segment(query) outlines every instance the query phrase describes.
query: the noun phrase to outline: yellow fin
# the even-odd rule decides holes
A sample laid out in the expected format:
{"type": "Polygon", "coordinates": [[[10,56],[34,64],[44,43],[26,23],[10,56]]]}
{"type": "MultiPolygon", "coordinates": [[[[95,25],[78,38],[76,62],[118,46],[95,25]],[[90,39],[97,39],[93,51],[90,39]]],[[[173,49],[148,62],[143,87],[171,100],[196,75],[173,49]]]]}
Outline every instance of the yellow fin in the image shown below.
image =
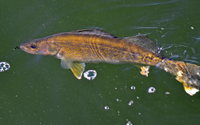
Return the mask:
{"type": "Polygon", "coordinates": [[[85,67],[85,63],[72,63],[72,67],[70,68],[73,73],[77,79],[81,79],[82,75],[83,71],[84,73],[85,67]]]}
{"type": "Polygon", "coordinates": [[[149,70],[150,66],[142,66],[141,69],[140,73],[143,75],[147,76],[148,77],[149,70]]]}
{"type": "Polygon", "coordinates": [[[177,75],[176,80],[182,83],[185,91],[187,93],[191,96],[192,96],[198,92],[199,90],[195,88],[190,86],[186,83],[185,82],[182,75],[182,72],[178,72],[177,75]]]}
{"type": "Polygon", "coordinates": [[[189,94],[191,96],[192,96],[198,92],[199,90],[193,87],[184,86],[184,88],[185,92],[189,94]]]}
{"type": "Polygon", "coordinates": [[[146,75],[144,76],[148,77],[148,73],[149,73],[150,66],[145,66],[142,64],[132,64],[135,66],[141,69],[140,74],[142,75],[146,75]]]}
{"type": "Polygon", "coordinates": [[[177,73],[176,80],[182,83],[184,88],[185,92],[191,96],[192,96],[198,92],[199,90],[194,87],[188,85],[185,81],[184,77],[183,76],[183,72],[182,71],[178,71],[177,73]]]}

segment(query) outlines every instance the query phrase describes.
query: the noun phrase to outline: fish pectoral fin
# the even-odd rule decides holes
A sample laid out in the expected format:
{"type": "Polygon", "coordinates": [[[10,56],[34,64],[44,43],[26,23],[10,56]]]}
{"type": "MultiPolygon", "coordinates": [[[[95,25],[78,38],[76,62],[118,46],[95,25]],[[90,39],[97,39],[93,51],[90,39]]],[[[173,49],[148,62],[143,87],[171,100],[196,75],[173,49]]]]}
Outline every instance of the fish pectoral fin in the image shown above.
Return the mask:
{"type": "Polygon", "coordinates": [[[72,67],[72,65],[73,61],[68,58],[64,57],[61,59],[61,67],[65,69],[68,69],[72,67]]]}
{"type": "Polygon", "coordinates": [[[83,71],[84,73],[85,67],[85,63],[73,63],[71,68],[70,68],[73,73],[77,79],[81,79],[82,75],[83,71]]]}
{"type": "Polygon", "coordinates": [[[82,73],[84,72],[85,68],[85,63],[74,63],[70,58],[64,57],[61,59],[61,64],[62,68],[67,69],[71,69],[71,70],[77,79],[81,79],[82,73]]]}
{"type": "Polygon", "coordinates": [[[150,66],[142,66],[141,69],[140,73],[143,75],[147,76],[148,77],[149,70],[150,66]]]}

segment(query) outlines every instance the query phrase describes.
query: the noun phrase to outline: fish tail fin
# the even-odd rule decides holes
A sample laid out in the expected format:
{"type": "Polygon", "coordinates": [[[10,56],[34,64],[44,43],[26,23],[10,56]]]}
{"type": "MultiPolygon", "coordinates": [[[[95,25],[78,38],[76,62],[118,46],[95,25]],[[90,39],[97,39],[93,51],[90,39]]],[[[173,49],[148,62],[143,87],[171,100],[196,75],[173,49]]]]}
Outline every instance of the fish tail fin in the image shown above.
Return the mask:
{"type": "Polygon", "coordinates": [[[158,67],[165,70],[167,72],[169,72],[175,75],[176,76],[176,80],[182,83],[186,93],[187,93],[192,96],[193,95],[200,90],[200,66],[198,66],[194,64],[187,63],[179,61],[175,61],[166,59],[164,59],[156,65],[158,67]]]}

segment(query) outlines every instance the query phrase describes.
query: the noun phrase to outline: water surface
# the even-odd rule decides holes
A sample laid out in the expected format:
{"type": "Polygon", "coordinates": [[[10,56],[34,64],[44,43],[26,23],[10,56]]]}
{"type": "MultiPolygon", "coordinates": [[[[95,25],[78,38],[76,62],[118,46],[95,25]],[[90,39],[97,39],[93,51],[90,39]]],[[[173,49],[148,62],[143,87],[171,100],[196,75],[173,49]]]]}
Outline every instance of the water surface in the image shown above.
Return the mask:
{"type": "Polygon", "coordinates": [[[200,92],[192,97],[185,93],[182,84],[175,80],[175,77],[170,74],[151,66],[149,77],[142,76],[139,69],[131,64],[122,64],[116,65],[112,64],[100,63],[94,64],[90,63],[86,64],[86,70],[92,69],[97,71],[97,77],[90,81],[84,78],[77,80],[73,75],[71,71],[62,69],[60,65],[60,60],[49,56],[44,56],[32,55],[19,50],[13,50],[17,45],[30,40],[43,37],[61,32],[67,32],[81,29],[94,28],[98,28],[121,38],[141,34],[147,34],[158,46],[162,48],[162,54],[175,60],[183,61],[200,65],[199,52],[200,41],[199,28],[199,1],[194,1],[164,0],[161,2],[157,0],[150,1],[146,0],[138,1],[127,0],[125,1],[113,0],[109,1],[105,0],[98,1],[84,0],[67,1],[61,0],[41,0],[27,1],[23,0],[19,1],[0,1],[1,16],[0,25],[0,61],[8,62],[11,66],[9,70],[0,73],[0,123],[8,125],[21,125],[26,124],[33,125],[38,124],[61,125],[65,124],[70,125],[86,124],[89,125],[94,124],[105,125],[109,124],[118,125],[135,124],[133,125],[178,124],[191,124],[198,125],[200,122],[200,110],[199,106],[200,100],[200,92]],[[148,93],[149,87],[153,87],[157,90],[153,93],[148,93]]]}

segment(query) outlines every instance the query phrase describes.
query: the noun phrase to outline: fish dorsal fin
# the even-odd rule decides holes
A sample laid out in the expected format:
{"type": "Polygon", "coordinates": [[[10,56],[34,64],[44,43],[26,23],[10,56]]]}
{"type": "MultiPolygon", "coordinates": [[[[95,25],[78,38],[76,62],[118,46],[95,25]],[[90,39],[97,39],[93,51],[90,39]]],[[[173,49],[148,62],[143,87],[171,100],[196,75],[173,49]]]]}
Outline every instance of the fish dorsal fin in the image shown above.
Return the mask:
{"type": "Polygon", "coordinates": [[[83,29],[81,30],[74,31],[72,32],[68,32],[71,34],[84,34],[93,35],[97,35],[111,38],[118,38],[112,35],[113,34],[106,33],[100,30],[94,29],[83,29]]]}
{"type": "Polygon", "coordinates": [[[82,75],[83,71],[84,73],[85,67],[85,63],[73,63],[71,68],[70,68],[73,73],[77,79],[81,79],[82,75]]]}
{"type": "Polygon", "coordinates": [[[124,40],[131,42],[133,42],[133,43],[145,48],[148,49],[153,52],[156,53],[158,52],[158,48],[154,41],[153,41],[145,35],[135,35],[137,36],[133,36],[125,38],[124,40]]]}

